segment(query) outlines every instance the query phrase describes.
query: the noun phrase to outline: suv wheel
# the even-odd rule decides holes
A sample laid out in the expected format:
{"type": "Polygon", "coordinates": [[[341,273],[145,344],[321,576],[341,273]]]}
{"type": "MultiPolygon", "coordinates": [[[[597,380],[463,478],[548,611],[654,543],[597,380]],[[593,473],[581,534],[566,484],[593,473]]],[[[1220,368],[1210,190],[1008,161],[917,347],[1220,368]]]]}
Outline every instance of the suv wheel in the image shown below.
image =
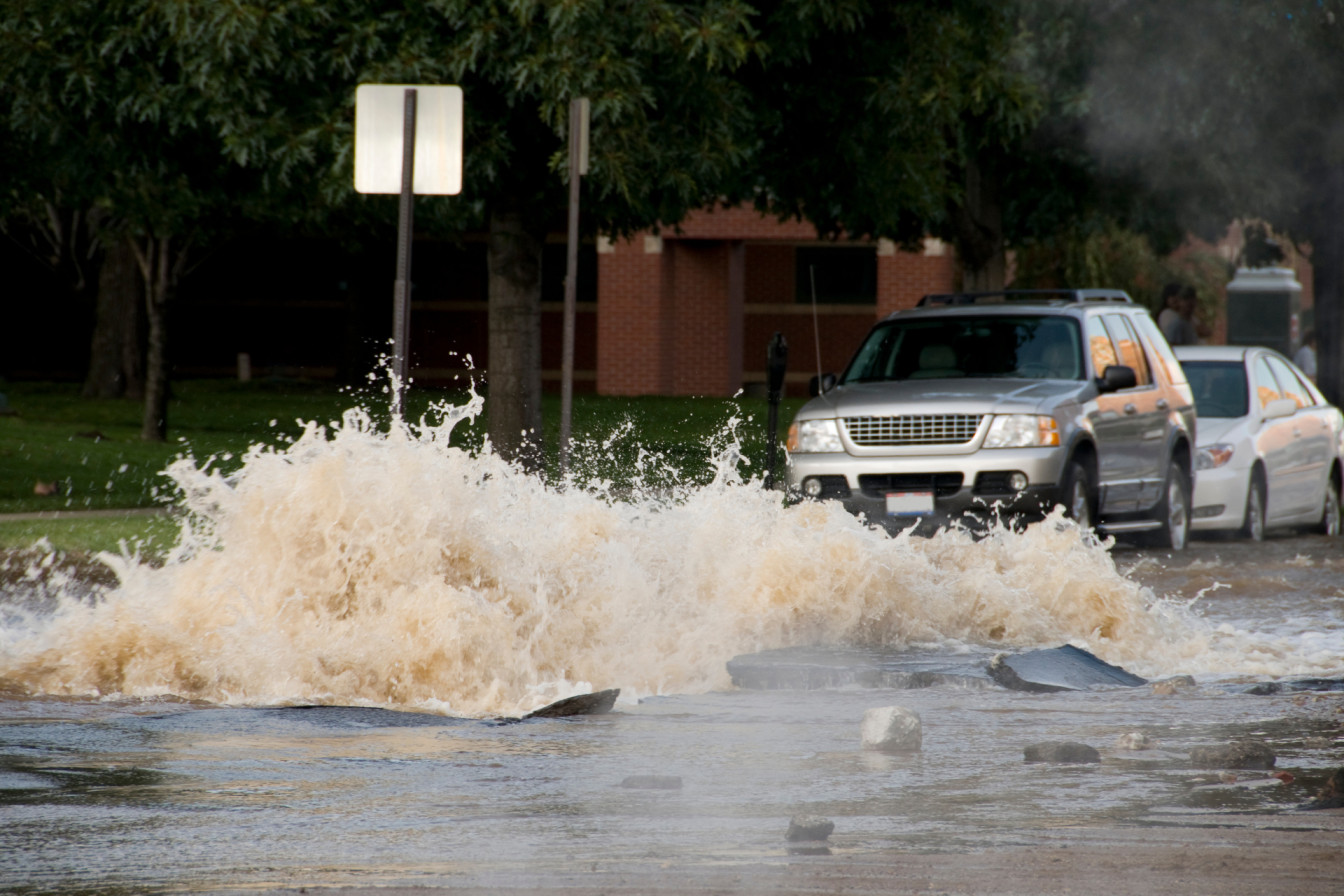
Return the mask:
{"type": "Polygon", "coordinates": [[[1163,548],[1182,552],[1187,546],[1190,527],[1190,490],[1185,473],[1177,463],[1171,461],[1169,465],[1163,500],[1159,502],[1158,515],[1161,527],[1157,536],[1157,545],[1163,548]]]}
{"type": "Polygon", "coordinates": [[[1240,535],[1253,541],[1263,541],[1265,534],[1265,489],[1260,474],[1258,470],[1252,474],[1249,486],[1246,504],[1244,520],[1240,535]]]}
{"type": "Polygon", "coordinates": [[[1093,528],[1094,506],[1091,480],[1087,467],[1075,459],[1069,463],[1066,473],[1064,495],[1067,502],[1065,506],[1066,516],[1075,521],[1085,532],[1093,528]]]}

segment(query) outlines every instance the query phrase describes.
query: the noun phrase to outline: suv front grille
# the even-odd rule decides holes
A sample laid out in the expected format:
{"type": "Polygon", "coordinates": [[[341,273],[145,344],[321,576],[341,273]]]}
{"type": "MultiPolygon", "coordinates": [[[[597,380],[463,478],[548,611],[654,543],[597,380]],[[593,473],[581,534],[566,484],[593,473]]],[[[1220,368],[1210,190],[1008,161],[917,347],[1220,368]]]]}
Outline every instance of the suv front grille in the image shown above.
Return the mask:
{"type": "Polygon", "coordinates": [[[983,417],[975,414],[939,414],[932,415],[875,416],[845,417],[843,421],[851,440],[858,446],[890,446],[944,444],[963,444],[972,440],[978,430],[983,417]]]}

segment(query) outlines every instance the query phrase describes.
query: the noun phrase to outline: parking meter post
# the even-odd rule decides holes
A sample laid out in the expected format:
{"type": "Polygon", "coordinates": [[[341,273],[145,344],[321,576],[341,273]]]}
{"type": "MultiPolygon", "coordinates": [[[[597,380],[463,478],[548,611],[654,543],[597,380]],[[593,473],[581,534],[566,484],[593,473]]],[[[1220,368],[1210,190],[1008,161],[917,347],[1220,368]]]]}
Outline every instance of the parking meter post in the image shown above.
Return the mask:
{"type": "Polygon", "coordinates": [[[784,383],[787,364],[788,347],[786,341],[780,332],[775,332],[768,345],[767,354],[768,442],[767,474],[765,480],[765,487],[771,490],[774,486],[774,477],[777,449],[778,412],[784,383]]]}
{"type": "Polygon", "coordinates": [[[404,92],[403,148],[397,248],[397,268],[394,292],[393,347],[393,370],[395,382],[392,398],[392,411],[394,418],[402,415],[404,393],[407,387],[409,323],[409,276],[411,260],[411,241],[414,195],[413,184],[415,149],[417,90],[408,87],[404,92]]]}

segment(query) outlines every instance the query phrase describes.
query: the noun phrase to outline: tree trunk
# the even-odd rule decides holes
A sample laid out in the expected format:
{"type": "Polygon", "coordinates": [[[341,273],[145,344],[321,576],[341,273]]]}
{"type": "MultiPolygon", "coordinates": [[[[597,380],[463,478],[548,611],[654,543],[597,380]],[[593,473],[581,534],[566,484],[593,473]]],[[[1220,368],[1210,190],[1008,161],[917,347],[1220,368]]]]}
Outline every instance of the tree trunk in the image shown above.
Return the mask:
{"type": "Polygon", "coordinates": [[[85,398],[142,398],[144,393],[144,349],[142,343],[144,316],[142,309],[140,280],[134,250],[126,239],[118,239],[108,245],[98,279],[97,306],[90,352],[90,364],[82,392],[85,398]]]}
{"type": "Polygon", "coordinates": [[[999,196],[999,185],[996,175],[975,159],[970,159],[964,172],[965,190],[961,203],[949,203],[948,212],[956,237],[956,247],[962,267],[962,289],[966,291],[994,291],[1003,289],[1006,284],[1006,257],[1002,206],[999,196]]]}
{"type": "Polygon", "coordinates": [[[146,316],[148,324],[145,383],[141,438],[147,441],[165,441],[167,436],[167,412],[169,393],[167,346],[167,308],[176,290],[185,256],[185,251],[174,245],[172,237],[148,236],[142,244],[132,243],[143,280],[146,316]]]}
{"type": "Polygon", "coordinates": [[[543,460],[541,401],[541,275],[543,236],[527,231],[522,213],[514,207],[493,209],[489,219],[488,271],[489,279],[488,399],[489,437],[496,452],[532,471],[540,470],[543,460]]]}

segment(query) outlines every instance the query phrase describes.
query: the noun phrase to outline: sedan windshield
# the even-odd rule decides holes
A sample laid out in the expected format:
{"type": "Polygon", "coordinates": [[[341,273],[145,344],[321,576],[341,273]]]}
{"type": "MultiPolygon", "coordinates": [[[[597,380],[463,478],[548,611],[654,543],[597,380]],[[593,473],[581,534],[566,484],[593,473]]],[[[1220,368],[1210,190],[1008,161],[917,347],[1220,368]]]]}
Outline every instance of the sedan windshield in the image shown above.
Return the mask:
{"type": "Polygon", "coordinates": [[[1059,316],[988,316],[980,317],[959,316],[942,318],[899,319],[881,324],[870,333],[845,372],[842,382],[849,383],[915,379],[972,378],[1081,379],[1084,374],[1078,326],[1073,319],[1059,316]]]}
{"type": "Polygon", "coordinates": [[[1241,361],[1183,361],[1181,365],[1185,372],[1195,398],[1197,416],[1212,418],[1237,418],[1248,414],[1248,390],[1245,370],[1241,361]]]}

